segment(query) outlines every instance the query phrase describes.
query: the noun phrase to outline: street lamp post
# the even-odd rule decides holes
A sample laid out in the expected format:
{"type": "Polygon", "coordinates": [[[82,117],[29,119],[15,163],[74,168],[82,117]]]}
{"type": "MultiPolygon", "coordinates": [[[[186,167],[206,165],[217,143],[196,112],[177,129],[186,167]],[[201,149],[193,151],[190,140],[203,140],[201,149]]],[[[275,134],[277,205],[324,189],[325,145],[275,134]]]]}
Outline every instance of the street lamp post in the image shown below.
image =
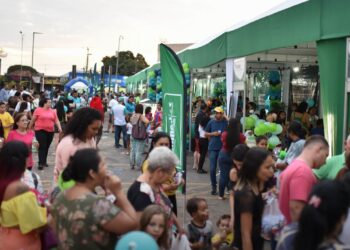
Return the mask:
{"type": "Polygon", "coordinates": [[[23,41],[24,35],[22,31],[19,32],[21,36],[21,59],[20,74],[20,84],[22,79],[22,75],[23,59],[23,41]]]}
{"type": "MultiPolygon", "coordinates": [[[[37,32],[33,32],[32,35],[32,40],[33,38],[32,43],[32,53],[31,66],[33,69],[34,65],[34,50],[35,46],[34,48],[35,39],[35,35],[38,34],[42,34],[44,33],[37,32]]],[[[31,90],[32,85],[32,81],[31,79],[29,89],[31,90]]]]}
{"type": "MultiPolygon", "coordinates": [[[[118,49],[116,53],[116,84],[118,85],[118,75],[119,59],[120,43],[120,40],[125,38],[121,35],[120,34],[118,41],[118,49]]],[[[117,87],[117,93],[118,91],[118,86],[117,87]]]]}

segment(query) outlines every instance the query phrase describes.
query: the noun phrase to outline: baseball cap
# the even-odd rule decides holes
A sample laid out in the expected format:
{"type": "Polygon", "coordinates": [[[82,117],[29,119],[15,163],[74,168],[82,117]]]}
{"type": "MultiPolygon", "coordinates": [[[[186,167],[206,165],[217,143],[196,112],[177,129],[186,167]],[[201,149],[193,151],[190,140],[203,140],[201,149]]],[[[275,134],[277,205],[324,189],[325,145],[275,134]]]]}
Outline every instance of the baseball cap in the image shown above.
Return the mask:
{"type": "Polygon", "coordinates": [[[214,110],[215,112],[220,113],[224,113],[224,111],[222,107],[216,107],[214,110]]]}

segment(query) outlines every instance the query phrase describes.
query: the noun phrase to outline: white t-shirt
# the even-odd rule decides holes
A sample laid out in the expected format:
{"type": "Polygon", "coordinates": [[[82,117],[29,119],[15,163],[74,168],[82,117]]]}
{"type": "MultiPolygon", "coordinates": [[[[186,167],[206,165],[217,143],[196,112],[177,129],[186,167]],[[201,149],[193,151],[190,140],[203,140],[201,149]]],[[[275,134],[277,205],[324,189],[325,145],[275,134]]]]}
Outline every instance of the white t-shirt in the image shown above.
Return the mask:
{"type": "Polygon", "coordinates": [[[118,103],[118,104],[113,106],[112,109],[112,113],[114,116],[114,125],[121,126],[122,126],[126,125],[125,116],[125,112],[124,114],[125,107],[122,105],[118,103]]]}
{"type": "Polygon", "coordinates": [[[205,131],[203,127],[199,125],[198,130],[200,138],[206,138],[205,133],[205,131]]]}
{"type": "MultiPolygon", "coordinates": [[[[22,102],[18,102],[15,108],[15,112],[19,112],[20,106],[22,102]]],[[[27,108],[23,111],[27,111],[30,112],[31,110],[31,105],[28,101],[27,103],[27,108]]]]}
{"type": "Polygon", "coordinates": [[[130,135],[132,134],[132,127],[133,127],[131,123],[129,121],[126,126],[127,128],[127,134],[130,135]]]}
{"type": "Polygon", "coordinates": [[[118,101],[114,99],[111,99],[109,102],[108,106],[109,110],[112,110],[112,107],[118,104],[118,101]]]}

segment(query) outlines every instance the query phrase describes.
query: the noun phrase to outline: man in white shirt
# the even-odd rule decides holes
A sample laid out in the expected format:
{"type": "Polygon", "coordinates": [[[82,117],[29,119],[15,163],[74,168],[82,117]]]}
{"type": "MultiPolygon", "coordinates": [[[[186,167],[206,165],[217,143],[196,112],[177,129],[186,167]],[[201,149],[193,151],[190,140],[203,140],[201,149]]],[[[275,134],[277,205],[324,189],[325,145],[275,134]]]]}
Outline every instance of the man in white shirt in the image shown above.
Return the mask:
{"type": "Polygon", "coordinates": [[[107,132],[109,133],[109,132],[112,127],[112,133],[114,133],[114,123],[113,118],[112,107],[113,107],[118,104],[118,101],[115,99],[113,94],[110,95],[110,100],[108,105],[109,121],[108,128],[107,132]]]}
{"type": "Polygon", "coordinates": [[[120,103],[123,103],[123,98],[120,98],[118,103],[112,107],[112,113],[115,129],[115,146],[116,148],[120,148],[121,146],[119,143],[121,131],[123,134],[123,144],[125,149],[127,149],[127,135],[125,115],[125,106],[124,106],[120,103]]]}

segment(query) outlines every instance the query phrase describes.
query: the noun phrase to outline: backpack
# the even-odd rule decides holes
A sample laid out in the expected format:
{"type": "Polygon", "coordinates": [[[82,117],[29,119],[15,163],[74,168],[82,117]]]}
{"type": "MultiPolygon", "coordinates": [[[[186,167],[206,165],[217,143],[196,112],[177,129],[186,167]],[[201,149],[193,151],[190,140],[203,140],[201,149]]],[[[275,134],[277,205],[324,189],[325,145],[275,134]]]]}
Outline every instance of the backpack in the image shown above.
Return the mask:
{"type": "Polygon", "coordinates": [[[137,122],[137,123],[132,126],[132,137],[137,140],[145,140],[147,137],[147,129],[145,125],[140,119],[141,119],[141,114],[137,122]]]}

